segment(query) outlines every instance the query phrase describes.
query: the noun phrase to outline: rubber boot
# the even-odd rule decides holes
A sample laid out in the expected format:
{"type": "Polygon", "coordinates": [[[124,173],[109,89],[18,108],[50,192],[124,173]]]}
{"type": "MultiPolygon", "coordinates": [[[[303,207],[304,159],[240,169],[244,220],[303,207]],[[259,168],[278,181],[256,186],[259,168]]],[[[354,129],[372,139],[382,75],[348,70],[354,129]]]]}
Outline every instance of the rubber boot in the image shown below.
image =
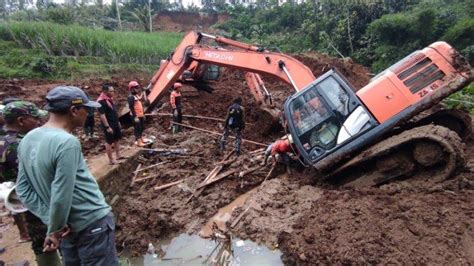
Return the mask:
{"type": "Polygon", "coordinates": [[[35,255],[38,266],[60,266],[62,265],[61,262],[59,255],[57,251],[53,251],[55,252],[46,252],[39,255],[35,255]]]}
{"type": "Polygon", "coordinates": [[[219,149],[222,153],[225,149],[225,143],[223,139],[221,139],[223,138],[219,139],[219,149]]]}
{"type": "Polygon", "coordinates": [[[142,139],[143,138],[141,138],[137,140],[137,146],[142,147],[146,146],[145,145],[145,144],[142,139]]]}

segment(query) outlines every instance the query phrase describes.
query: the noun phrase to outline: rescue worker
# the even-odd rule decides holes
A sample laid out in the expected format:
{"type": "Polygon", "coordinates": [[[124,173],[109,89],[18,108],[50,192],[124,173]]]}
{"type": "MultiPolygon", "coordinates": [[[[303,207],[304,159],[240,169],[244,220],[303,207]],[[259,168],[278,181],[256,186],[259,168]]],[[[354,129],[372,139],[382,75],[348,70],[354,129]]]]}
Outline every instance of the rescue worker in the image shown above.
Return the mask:
{"type": "Polygon", "coordinates": [[[223,137],[222,135],[219,143],[221,152],[225,150],[225,143],[231,131],[235,133],[235,151],[237,156],[239,156],[241,151],[241,133],[245,128],[245,111],[242,105],[242,98],[237,96],[232,105],[228,109],[227,115],[225,120],[223,137]]]}
{"type": "MultiPolygon", "coordinates": [[[[178,82],[175,82],[172,87],[172,91],[170,95],[170,104],[172,108],[173,122],[180,123],[181,125],[182,121],[182,102],[181,98],[182,98],[181,92],[180,90],[182,86],[182,84],[178,82]]],[[[175,134],[181,131],[181,126],[179,125],[173,124],[172,127],[172,133],[175,134]]]]}
{"type": "MultiPolygon", "coordinates": [[[[11,181],[16,182],[18,171],[18,162],[17,149],[22,138],[27,133],[40,125],[41,118],[46,116],[47,112],[39,109],[32,103],[25,101],[16,100],[6,105],[3,111],[3,115],[5,120],[5,125],[6,135],[0,137],[0,172],[1,182],[11,181]]],[[[47,231],[47,227],[40,219],[28,211],[24,213],[13,216],[23,238],[30,238],[32,242],[32,246],[36,259],[38,265],[61,265],[58,253],[56,251],[52,252],[43,252],[43,245],[47,231]],[[23,215],[24,221],[19,217],[23,215]]]]}
{"type": "Polygon", "coordinates": [[[267,161],[270,156],[272,157],[272,167],[275,167],[278,162],[285,165],[288,173],[291,173],[290,167],[290,163],[291,159],[295,159],[291,146],[292,142],[292,135],[287,135],[276,141],[268,146],[264,153],[264,158],[261,164],[262,166],[266,165],[267,161]]]}
{"type": "Polygon", "coordinates": [[[127,100],[134,125],[134,133],[136,140],[137,146],[142,147],[146,145],[143,136],[145,115],[144,114],[144,109],[142,101],[144,102],[147,101],[146,94],[142,91],[141,87],[137,81],[132,81],[128,84],[128,88],[130,92],[127,100]]]}
{"type": "MultiPolygon", "coordinates": [[[[95,110],[94,108],[90,108],[88,111],[88,114],[83,128],[84,130],[84,138],[93,138],[95,137],[94,132],[95,123],[94,116],[95,110]]],[[[89,88],[88,86],[84,86],[83,89],[84,91],[89,88]]],[[[89,95],[85,94],[89,97],[89,95]]]]}
{"type": "Polygon", "coordinates": [[[98,109],[106,143],[105,145],[106,149],[106,153],[109,159],[109,164],[113,165],[118,163],[117,159],[118,160],[124,159],[126,158],[120,155],[120,146],[119,142],[122,137],[121,127],[117,110],[115,103],[113,98],[115,94],[115,90],[113,86],[109,84],[104,84],[102,87],[102,91],[100,95],[96,101],[101,105],[98,109]],[[115,152],[115,160],[113,155],[115,152]]]}

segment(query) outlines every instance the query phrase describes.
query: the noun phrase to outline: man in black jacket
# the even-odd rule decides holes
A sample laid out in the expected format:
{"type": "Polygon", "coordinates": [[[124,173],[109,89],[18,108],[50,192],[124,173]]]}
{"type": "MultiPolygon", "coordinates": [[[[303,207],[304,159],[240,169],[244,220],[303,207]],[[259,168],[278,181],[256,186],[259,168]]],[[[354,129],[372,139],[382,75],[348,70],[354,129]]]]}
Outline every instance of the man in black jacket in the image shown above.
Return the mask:
{"type": "Polygon", "coordinates": [[[245,111],[242,105],[242,98],[238,96],[234,101],[232,105],[228,108],[227,116],[225,120],[224,131],[223,135],[219,142],[221,151],[224,151],[225,147],[225,143],[231,131],[235,133],[235,139],[236,137],[235,145],[235,149],[236,155],[240,155],[241,147],[240,149],[241,143],[241,131],[245,129],[245,111]]]}

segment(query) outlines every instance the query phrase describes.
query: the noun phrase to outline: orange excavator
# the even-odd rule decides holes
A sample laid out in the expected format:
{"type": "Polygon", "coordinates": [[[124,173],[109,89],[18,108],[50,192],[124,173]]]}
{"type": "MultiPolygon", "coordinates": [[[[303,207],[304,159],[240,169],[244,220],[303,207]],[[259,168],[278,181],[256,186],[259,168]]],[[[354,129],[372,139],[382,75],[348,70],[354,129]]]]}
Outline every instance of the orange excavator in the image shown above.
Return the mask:
{"type": "Polygon", "coordinates": [[[446,42],[437,42],[422,50],[416,51],[376,76],[364,87],[356,92],[348,81],[335,68],[316,79],[311,70],[299,61],[285,54],[272,52],[260,47],[243,43],[218,36],[195,32],[189,32],[168,59],[164,60],[150,82],[148,96],[152,108],[176,80],[196,81],[205,76],[217,78],[218,74],[204,75],[211,65],[238,69],[247,72],[246,79],[252,93],[261,105],[273,105],[270,95],[264,86],[259,74],[267,74],[278,78],[295,89],[296,93],[287,99],[284,105],[285,128],[291,134],[295,151],[300,157],[303,164],[314,166],[324,176],[338,180],[343,177],[345,183],[379,185],[397,179],[423,173],[440,180],[447,178],[464,166],[463,138],[471,133],[470,116],[460,112],[452,112],[443,108],[434,108],[443,99],[471,83],[473,79],[471,66],[446,42]],[[220,45],[215,47],[204,43],[203,39],[211,40],[220,45]]]}

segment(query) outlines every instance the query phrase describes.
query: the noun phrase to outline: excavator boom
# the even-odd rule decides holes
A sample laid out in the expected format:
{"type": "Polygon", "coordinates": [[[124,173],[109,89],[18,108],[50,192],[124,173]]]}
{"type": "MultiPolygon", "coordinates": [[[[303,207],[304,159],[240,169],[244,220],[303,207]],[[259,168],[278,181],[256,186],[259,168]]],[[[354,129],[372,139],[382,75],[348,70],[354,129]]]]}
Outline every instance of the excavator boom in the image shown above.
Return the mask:
{"type": "Polygon", "coordinates": [[[170,58],[163,63],[152,79],[150,83],[151,90],[147,96],[152,108],[166,91],[181,75],[193,62],[216,65],[259,74],[267,74],[278,78],[286,83],[292,85],[297,92],[315,80],[315,77],[309,68],[296,59],[284,54],[269,52],[255,46],[247,45],[221,37],[211,38],[217,41],[231,46],[235,46],[241,50],[231,50],[218,47],[210,47],[199,44],[203,37],[211,36],[194,32],[189,32],[171,55],[170,58]]]}

